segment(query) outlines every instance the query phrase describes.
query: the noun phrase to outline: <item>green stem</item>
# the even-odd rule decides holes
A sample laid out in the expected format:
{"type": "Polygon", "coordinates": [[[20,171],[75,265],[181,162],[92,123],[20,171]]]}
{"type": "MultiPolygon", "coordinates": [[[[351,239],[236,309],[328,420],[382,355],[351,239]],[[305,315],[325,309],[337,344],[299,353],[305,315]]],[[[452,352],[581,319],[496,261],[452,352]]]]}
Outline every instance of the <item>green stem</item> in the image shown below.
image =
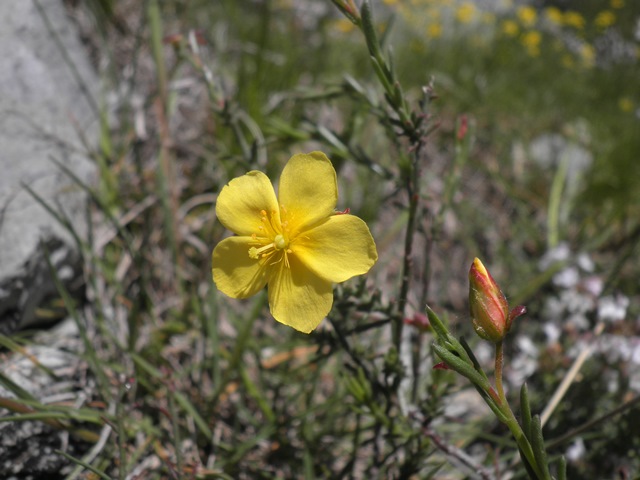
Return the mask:
{"type": "Polygon", "coordinates": [[[545,478],[541,470],[545,466],[539,466],[536,461],[533,450],[529,441],[526,437],[521,427],[508,403],[504,392],[502,380],[503,366],[503,341],[496,342],[495,369],[495,378],[496,388],[500,401],[500,409],[506,418],[505,423],[511,432],[519,447],[522,453],[539,479],[545,478]]]}
{"type": "Polygon", "coordinates": [[[495,366],[495,373],[494,371],[496,387],[500,399],[503,404],[507,404],[502,382],[503,351],[503,342],[499,341],[496,345],[495,366]]]}
{"type": "Polygon", "coordinates": [[[407,303],[412,272],[412,255],[413,243],[415,235],[419,194],[416,170],[417,170],[415,163],[412,167],[412,178],[407,180],[406,188],[409,199],[408,211],[409,215],[405,235],[402,275],[402,279],[398,304],[398,315],[392,333],[393,341],[399,356],[401,351],[402,336],[402,332],[404,324],[403,320],[407,303]]]}

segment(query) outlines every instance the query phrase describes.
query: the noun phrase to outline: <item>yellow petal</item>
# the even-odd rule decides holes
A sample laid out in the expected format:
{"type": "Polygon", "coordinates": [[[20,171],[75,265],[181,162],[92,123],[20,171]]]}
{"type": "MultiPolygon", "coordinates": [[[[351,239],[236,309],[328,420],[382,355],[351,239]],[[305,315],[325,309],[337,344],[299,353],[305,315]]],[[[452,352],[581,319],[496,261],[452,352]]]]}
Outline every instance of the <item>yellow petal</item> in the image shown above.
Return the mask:
{"type": "Polygon", "coordinates": [[[274,266],[270,273],[268,292],[269,301],[271,313],[276,320],[295,329],[304,333],[309,333],[316,328],[331,309],[333,301],[333,290],[331,282],[321,279],[308,269],[297,259],[293,255],[289,255],[289,268],[282,262],[274,266]]]}
{"type": "Polygon", "coordinates": [[[353,215],[343,214],[330,216],[327,221],[310,230],[304,232],[291,246],[294,255],[298,257],[302,262],[320,277],[333,282],[342,282],[354,276],[366,273],[375,263],[378,257],[375,243],[365,222],[353,215]]]}
{"type": "Polygon", "coordinates": [[[227,295],[233,298],[247,298],[259,292],[267,284],[267,269],[257,260],[250,258],[248,252],[254,242],[252,238],[233,236],[225,239],[218,243],[213,252],[212,259],[212,275],[217,288],[227,295]]]}
{"type": "Polygon", "coordinates": [[[301,231],[333,214],[337,201],[338,192],[337,187],[336,173],[329,159],[321,152],[312,152],[308,154],[298,154],[293,156],[284,167],[279,184],[278,198],[280,203],[287,210],[287,218],[293,233],[301,231]]]}
{"type": "Polygon", "coordinates": [[[239,235],[249,236],[254,233],[259,233],[259,228],[262,224],[260,211],[271,213],[275,212],[277,222],[279,225],[279,208],[273,187],[269,179],[264,173],[257,171],[251,171],[230,181],[221,191],[216,202],[216,215],[223,225],[228,229],[239,235]]]}

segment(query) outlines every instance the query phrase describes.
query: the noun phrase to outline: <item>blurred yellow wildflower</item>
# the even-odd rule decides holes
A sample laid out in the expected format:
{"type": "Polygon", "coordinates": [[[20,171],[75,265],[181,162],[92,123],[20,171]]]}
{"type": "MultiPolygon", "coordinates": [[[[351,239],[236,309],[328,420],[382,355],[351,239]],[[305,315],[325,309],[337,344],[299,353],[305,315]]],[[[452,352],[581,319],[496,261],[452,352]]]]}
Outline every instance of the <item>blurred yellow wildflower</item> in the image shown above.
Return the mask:
{"type": "Polygon", "coordinates": [[[615,9],[619,9],[625,6],[624,0],[611,0],[610,3],[611,7],[615,9]]]}
{"type": "Polygon", "coordinates": [[[502,32],[506,35],[510,37],[514,37],[518,35],[519,31],[519,29],[518,25],[515,21],[511,20],[505,20],[502,24],[502,32]]]}
{"type": "Polygon", "coordinates": [[[442,33],[442,27],[440,24],[436,23],[432,23],[427,26],[427,36],[430,38],[437,38],[441,37],[442,33]]]}
{"type": "Polygon", "coordinates": [[[571,69],[571,68],[575,67],[575,63],[574,59],[571,55],[567,54],[566,54],[562,56],[562,63],[565,68],[567,68],[571,69]]]}
{"type": "Polygon", "coordinates": [[[609,27],[614,24],[615,24],[616,18],[615,14],[611,10],[606,10],[598,13],[594,19],[594,23],[597,27],[601,29],[605,29],[609,27]]]}
{"type": "Polygon", "coordinates": [[[464,24],[469,23],[473,20],[476,14],[476,8],[474,4],[470,2],[463,2],[458,8],[455,13],[455,17],[459,22],[464,24]]]}
{"type": "Polygon", "coordinates": [[[520,6],[517,11],[517,16],[521,23],[526,27],[531,27],[536,24],[537,17],[537,13],[534,7],[528,6],[520,6]]]}
{"type": "Polygon", "coordinates": [[[333,301],[333,284],[367,272],[377,261],[376,247],[366,224],[360,218],[347,214],[337,214],[335,210],[338,196],[336,173],[329,159],[321,152],[293,155],[284,168],[280,179],[277,199],[271,181],[263,172],[253,171],[232,180],[221,190],[216,203],[216,214],[221,223],[237,235],[222,240],[215,248],[212,257],[212,276],[218,289],[232,298],[245,298],[256,294],[267,284],[270,310],[276,320],[307,334],[314,330],[331,309],[333,301]]]}
{"type": "Polygon", "coordinates": [[[335,26],[337,30],[343,33],[348,33],[354,30],[355,29],[355,25],[351,21],[346,18],[340,18],[335,21],[335,26]]]}
{"type": "Polygon", "coordinates": [[[481,17],[484,24],[491,25],[495,22],[496,19],[494,14],[490,12],[484,12],[481,17]]]}
{"type": "Polygon", "coordinates": [[[540,46],[542,38],[540,32],[532,30],[524,33],[521,38],[521,42],[525,47],[529,55],[534,57],[540,55],[540,46]]]}
{"type": "Polygon", "coordinates": [[[595,65],[595,49],[590,45],[585,43],[580,47],[579,54],[582,60],[582,64],[586,67],[591,67],[595,65]]]}
{"type": "Polygon", "coordinates": [[[293,7],[293,0],[278,0],[275,5],[278,8],[285,9],[285,10],[294,8],[293,7]]]}
{"type": "Polygon", "coordinates": [[[430,20],[437,20],[441,19],[442,15],[442,10],[435,6],[433,7],[428,8],[426,17],[427,16],[430,20]]]}
{"type": "Polygon", "coordinates": [[[552,23],[556,25],[561,25],[563,20],[563,16],[561,10],[554,6],[545,8],[544,12],[547,19],[552,23]]]}
{"type": "Polygon", "coordinates": [[[626,113],[632,112],[634,107],[634,103],[630,97],[623,97],[619,99],[618,104],[620,110],[626,113]]]}
{"type": "Polygon", "coordinates": [[[583,16],[579,13],[575,11],[566,11],[564,14],[563,23],[567,26],[573,27],[577,29],[583,29],[585,25],[585,20],[583,16]]]}

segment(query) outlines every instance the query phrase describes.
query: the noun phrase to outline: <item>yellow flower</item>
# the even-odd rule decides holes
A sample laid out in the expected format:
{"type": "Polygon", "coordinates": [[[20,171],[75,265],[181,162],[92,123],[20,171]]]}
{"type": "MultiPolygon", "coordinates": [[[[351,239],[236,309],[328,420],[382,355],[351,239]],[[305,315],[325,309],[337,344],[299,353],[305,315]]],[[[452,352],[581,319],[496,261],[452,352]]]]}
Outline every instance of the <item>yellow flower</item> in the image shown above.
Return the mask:
{"type": "Polygon", "coordinates": [[[634,106],[634,104],[631,98],[627,96],[628,97],[621,97],[618,102],[619,109],[623,111],[623,112],[628,113],[632,111],[634,106]]]}
{"type": "Polygon", "coordinates": [[[522,35],[521,40],[522,43],[525,47],[530,56],[538,56],[540,53],[540,45],[542,38],[540,32],[536,31],[528,31],[522,35]]]}
{"type": "Polygon", "coordinates": [[[575,63],[574,59],[571,55],[567,54],[566,54],[564,55],[563,55],[561,60],[564,67],[568,68],[572,68],[575,67],[575,63]]]}
{"type": "Polygon", "coordinates": [[[216,214],[221,223],[237,235],[222,240],[215,248],[212,257],[212,275],[217,288],[232,298],[245,298],[256,294],[267,284],[270,312],[276,320],[307,334],[314,330],[329,312],[333,302],[333,283],[345,281],[354,276],[366,273],[377,260],[376,246],[367,226],[360,218],[347,214],[336,214],[335,209],[338,195],[336,173],[329,159],[321,152],[293,155],[284,168],[280,178],[278,198],[267,175],[255,170],[232,180],[221,190],[216,203],[216,214]]]}
{"type": "Polygon", "coordinates": [[[345,18],[340,18],[335,21],[335,25],[337,29],[337,30],[343,33],[348,33],[354,30],[355,29],[355,25],[349,20],[345,18]]]}
{"type": "Polygon", "coordinates": [[[582,60],[583,65],[586,67],[593,67],[595,64],[595,49],[590,45],[586,43],[580,46],[579,54],[582,60]]]}
{"type": "Polygon", "coordinates": [[[551,6],[553,7],[548,7],[544,9],[545,15],[550,22],[556,25],[560,25],[562,22],[563,16],[561,11],[556,7],[551,6]]]}
{"type": "Polygon", "coordinates": [[[611,7],[615,9],[619,9],[623,7],[624,5],[624,0],[611,0],[610,3],[611,7]]]}
{"type": "Polygon", "coordinates": [[[482,15],[482,22],[488,25],[492,25],[494,23],[496,19],[494,14],[490,12],[484,12],[482,15]]]}
{"type": "Polygon", "coordinates": [[[442,33],[442,26],[438,23],[432,23],[427,26],[427,36],[430,38],[437,38],[441,37],[442,33]]]}
{"type": "Polygon", "coordinates": [[[523,6],[517,9],[517,15],[521,22],[524,26],[529,27],[533,26],[536,22],[537,18],[537,12],[533,7],[529,6],[523,6]]]}
{"type": "Polygon", "coordinates": [[[616,17],[614,13],[608,10],[606,10],[598,13],[598,14],[595,18],[594,23],[597,27],[601,29],[605,29],[609,27],[615,23],[616,17]]]}
{"type": "Polygon", "coordinates": [[[574,11],[566,11],[564,15],[564,23],[565,25],[573,27],[577,29],[583,29],[585,24],[585,20],[583,16],[579,13],[574,11]]]}
{"type": "Polygon", "coordinates": [[[506,35],[510,37],[514,37],[518,34],[519,30],[518,24],[514,21],[512,20],[505,20],[502,24],[502,32],[506,35]]]}
{"type": "Polygon", "coordinates": [[[475,16],[476,12],[476,8],[474,4],[469,2],[463,2],[458,8],[455,13],[456,19],[461,23],[470,23],[475,16]]]}

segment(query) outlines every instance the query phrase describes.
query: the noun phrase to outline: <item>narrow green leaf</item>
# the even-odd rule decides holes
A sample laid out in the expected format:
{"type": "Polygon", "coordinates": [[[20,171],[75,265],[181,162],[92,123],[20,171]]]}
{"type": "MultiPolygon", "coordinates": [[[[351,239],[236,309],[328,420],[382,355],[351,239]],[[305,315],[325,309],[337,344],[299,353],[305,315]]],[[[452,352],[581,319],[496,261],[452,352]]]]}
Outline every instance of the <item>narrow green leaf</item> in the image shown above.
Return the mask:
{"type": "Polygon", "coordinates": [[[541,480],[551,480],[548,468],[547,459],[542,432],[540,417],[539,415],[535,415],[532,419],[531,426],[531,436],[530,440],[535,460],[537,462],[539,471],[542,473],[543,477],[541,480]]]}
{"type": "Polygon", "coordinates": [[[0,373],[0,384],[5,388],[15,394],[18,398],[33,401],[37,401],[34,396],[27,391],[23,389],[14,382],[8,377],[1,372],[0,373]]]}
{"type": "Polygon", "coordinates": [[[570,158],[565,154],[561,159],[557,170],[553,180],[549,197],[548,214],[548,230],[547,239],[549,248],[554,248],[560,240],[560,225],[561,209],[566,207],[572,202],[562,201],[562,195],[566,182],[570,158]]]}
{"type": "Polygon", "coordinates": [[[83,467],[92,472],[104,480],[112,480],[112,478],[89,464],[60,450],[55,450],[55,454],[56,453],[63,456],[72,462],[83,467]]]}
{"type": "Polygon", "coordinates": [[[438,336],[443,340],[448,339],[450,335],[448,330],[444,324],[440,319],[436,313],[427,305],[426,308],[426,312],[430,323],[433,328],[438,336]]]}
{"type": "Polygon", "coordinates": [[[176,401],[184,411],[188,413],[194,421],[201,431],[208,439],[212,438],[213,433],[206,422],[199,413],[190,401],[181,392],[177,391],[173,394],[176,401]]]}
{"type": "MultiPolygon", "coordinates": [[[[23,421],[34,421],[32,420],[40,421],[44,421],[46,424],[48,420],[56,421],[61,420],[67,420],[70,418],[67,414],[56,412],[34,412],[30,413],[26,413],[17,415],[13,415],[0,417],[0,423],[4,422],[23,421]]],[[[58,428],[67,430],[67,426],[60,424],[58,428]]]]}
{"type": "Polygon", "coordinates": [[[484,374],[484,373],[480,365],[467,342],[465,338],[461,336],[459,341],[462,346],[467,354],[472,363],[474,367],[479,373],[484,374]]]}
{"type": "Polygon", "coordinates": [[[144,370],[153,377],[157,379],[163,378],[163,374],[155,367],[145,359],[135,352],[130,353],[132,359],[133,359],[134,363],[144,370]]]}
{"type": "Polygon", "coordinates": [[[76,302],[60,279],[58,272],[52,263],[50,251],[45,243],[40,243],[44,251],[46,263],[58,293],[62,299],[67,310],[74,321],[77,327],[85,349],[85,355],[93,373],[95,374],[98,382],[99,389],[104,398],[108,398],[109,382],[100,361],[97,356],[95,349],[87,331],[84,318],[76,307],[76,302]]]}
{"type": "Polygon", "coordinates": [[[567,465],[566,460],[564,456],[561,456],[558,462],[557,472],[558,480],[566,480],[566,471],[567,465]]]}
{"type": "Polygon", "coordinates": [[[249,396],[255,400],[258,406],[264,415],[266,420],[273,423],[277,421],[276,415],[270,405],[268,400],[261,390],[256,384],[248,373],[246,368],[240,367],[239,369],[240,377],[246,389],[249,396]]]}
{"type": "Polygon", "coordinates": [[[433,344],[434,351],[449,367],[467,378],[483,390],[487,390],[490,386],[486,380],[475,370],[471,364],[467,363],[461,358],[441,345],[433,344]]]}
{"type": "Polygon", "coordinates": [[[520,400],[521,414],[522,426],[525,437],[531,441],[531,424],[532,420],[531,415],[531,410],[528,395],[528,388],[525,382],[522,386],[520,393],[520,400]]]}
{"type": "MultiPolygon", "coordinates": [[[[201,431],[207,438],[211,438],[212,433],[207,423],[188,399],[180,392],[174,392],[172,395],[183,410],[187,412],[193,419],[196,424],[201,431]]],[[[131,357],[136,365],[153,377],[157,379],[160,379],[164,377],[161,371],[152,365],[146,360],[136,353],[131,353],[131,357]]]]}
{"type": "Polygon", "coordinates": [[[362,29],[370,54],[378,60],[381,59],[380,45],[377,36],[373,19],[371,6],[369,0],[364,0],[361,7],[362,29]]]}
{"type": "Polygon", "coordinates": [[[495,401],[487,392],[476,385],[473,385],[476,389],[485,402],[490,408],[494,413],[500,422],[507,424],[508,418],[495,401]]]}
{"type": "Polygon", "coordinates": [[[523,451],[519,446],[518,448],[520,455],[520,457],[530,478],[535,480],[538,479],[538,475],[535,472],[533,467],[529,462],[526,455],[525,455],[523,451]]]}
{"type": "MultiPolygon", "coordinates": [[[[375,57],[371,55],[371,61],[374,68],[375,72],[383,86],[388,97],[393,93],[393,88],[386,75],[384,69],[383,65],[380,64],[379,60],[375,57]]],[[[393,103],[390,100],[389,103],[393,103]]]]}

